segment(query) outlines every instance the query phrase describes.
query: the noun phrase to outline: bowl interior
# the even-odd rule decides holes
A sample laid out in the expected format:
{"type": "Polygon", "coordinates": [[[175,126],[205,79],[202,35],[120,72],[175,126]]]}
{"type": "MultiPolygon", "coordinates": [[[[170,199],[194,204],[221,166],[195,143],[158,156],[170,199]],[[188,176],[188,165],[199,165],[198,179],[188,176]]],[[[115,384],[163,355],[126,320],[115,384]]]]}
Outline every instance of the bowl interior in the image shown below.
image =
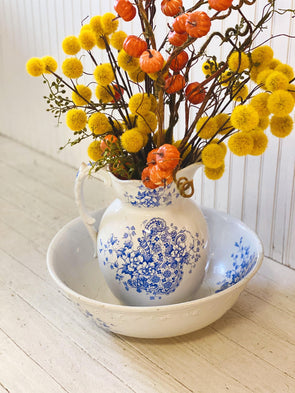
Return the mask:
{"type": "MultiPolygon", "coordinates": [[[[258,268],[257,264],[261,261],[263,252],[261,242],[255,233],[239,220],[213,209],[202,208],[208,224],[210,239],[210,255],[204,282],[194,298],[200,299],[225,290],[230,287],[250,278],[254,272],[258,268]]],[[[93,245],[89,235],[81,220],[77,218],[69,223],[59,231],[52,241],[48,249],[47,260],[49,270],[53,278],[64,291],[70,291],[72,296],[83,296],[103,303],[114,304],[121,304],[119,300],[111,293],[100,271],[97,260],[93,256],[93,245]]],[[[98,225],[104,209],[93,213],[98,225]]]]}

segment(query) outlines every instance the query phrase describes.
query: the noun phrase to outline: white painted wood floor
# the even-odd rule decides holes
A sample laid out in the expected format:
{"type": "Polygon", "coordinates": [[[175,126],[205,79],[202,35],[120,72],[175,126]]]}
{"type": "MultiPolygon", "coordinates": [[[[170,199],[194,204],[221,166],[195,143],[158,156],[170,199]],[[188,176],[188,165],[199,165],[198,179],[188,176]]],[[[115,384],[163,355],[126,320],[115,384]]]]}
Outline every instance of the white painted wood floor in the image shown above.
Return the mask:
{"type": "Polygon", "coordinates": [[[196,392],[200,393],[245,392],[295,392],[295,272],[266,258],[259,272],[252,280],[235,305],[223,318],[206,328],[186,336],[157,340],[134,339],[115,335],[101,330],[79,312],[59,291],[49,276],[46,267],[46,253],[49,242],[60,228],[77,215],[72,189],[76,170],[68,167],[4,137],[0,137],[0,212],[0,393],[23,393],[92,393],[102,392],[175,393],[196,392]]]}

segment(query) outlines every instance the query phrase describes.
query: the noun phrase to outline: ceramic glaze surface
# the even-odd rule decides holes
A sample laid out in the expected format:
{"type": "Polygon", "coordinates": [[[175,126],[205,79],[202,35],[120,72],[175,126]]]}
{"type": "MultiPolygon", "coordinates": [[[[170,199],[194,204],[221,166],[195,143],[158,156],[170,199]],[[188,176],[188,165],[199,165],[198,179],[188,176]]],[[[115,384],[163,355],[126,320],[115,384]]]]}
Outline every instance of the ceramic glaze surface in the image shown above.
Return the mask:
{"type": "MultiPolygon", "coordinates": [[[[80,218],[73,220],[58,232],[50,244],[47,255],[47,262],[49,271],[52,277],[61,290],[74,302],[85,316],[99,327],[109,331],[129,336],[145,338],[155,338],[168,337],[188,333],[202,328],[220,318],[236,301],[239,295],[253,275],[257,272],[262,262],[263,252],[262,244],[256,234],[240,221],[225,214],[211,209],[202,209],[208,224],[209,234],[211,239],[210,254],[210,263],[201,286],[191,301],[175,304],[148,307],[128,306],[124,305],[113,294],[110,290],[95,258],[93,258],[91,247],[91,239],[83,223],[80,218]]],[[[94,216],[98,225],[103,215],[103,211],[97,211],[94,216]]]]}
{"type": "MultiPolygon", "coordinates": [[[[208,259],[208,251],[209,247],[207,223],[199,207],[190,199],[182,198],[174,182],[165,188],[147,189],[140,180],[122,181],[108,173],[111,185],[118,196],[107,208],[100,222],[99,229],[95,237],[98,259],[101,270],[111,291],[123,302],[128,305],[150,306],[168,304],[189,300],[198,289],[203,280],[208,259]]],[[[78,189],[85,176],[82,169],[77,179],[78,189]]],[[[82,213],[80,208],[81,216],[86,226],[91,220],[82,213]]],[[[76,192],[78,206],[81,206],[80,191],[76,192]]],[[[199,165],[194,165],[193,170],[199,169],[199,165]]],[[[86,167],[85,175],[89,175],[86,167]]]]}

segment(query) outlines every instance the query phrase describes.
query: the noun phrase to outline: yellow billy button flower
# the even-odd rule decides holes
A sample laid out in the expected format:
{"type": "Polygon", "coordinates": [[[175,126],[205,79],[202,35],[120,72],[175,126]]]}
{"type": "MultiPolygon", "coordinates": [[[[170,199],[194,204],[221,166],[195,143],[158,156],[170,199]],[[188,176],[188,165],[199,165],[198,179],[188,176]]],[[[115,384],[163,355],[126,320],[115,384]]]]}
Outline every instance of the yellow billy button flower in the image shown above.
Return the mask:
{"type": "Polygon", "coordinates": [[[100,141],[94,140],[88,147],[87,151],[88,155],[91,160],[96,161],[102,158],[103,155],[101,150],[100,147],[101,142],[100,141]]]}
{"type": "Polygon", "coordinates": [[[290,92],[283,90],[276,90],[269,97],[267,106],[270,112],[275,115],[278,116],[285,116],[287,115],[293,110],[294,106],[294,100],[290,92]]]}
{"type": "Polygon", "coordinates": [[[128,71],[133,71],[139,67],[139,59],[131,56],[127,54],[124,50],[125,49],[121,49],[119,53],[117,58],[119,67],[120,67],[124,70],[130,72],[128,71]]]}
{"type": "Polygon", "coordinates": [[[44,65],[44,73],[48,73],[55,72],[57,68],[57,63],[55,59],[53,57],[49,56],[43,56],[41,60],[43,61],[44,65]]]}
{"type": "Polygon", "coordinates": [[[124,132],[121,137],[121,143],[123,148],[128,152],[132,153],[136,153],[141,150],[141,149],[144,145],[144,138],[140,132],[135,128],[134,128],[124,132]]]}
{"type": "Polygon", "coordinates": [[[291,116],[287,115],[287,116],[280,117],[276,116],[272,116],[270,123],[270,130],[273,135],[280,138],[283,138],[289,135],[293,129],[293,120],[291,116]]]}
{"type": "Polygon", "coordinates": [[[258,73],[258,74],[255,81],[262,89],[266,89],[265,85],[266,79],[270,76],[273,71],[274,70],[268,69],[270,68],[265,68],[265,69],[258,73]]]}
{"type": "Polygon", "coordinates": [[[106,41],[109,44],[110,41],[109,36],[105,35],[102,36],[98,34],[96,36],[96,44],[99,49],[105,49],[106,47],[106,41]]]}
{"type": "Polygon", "coordinates": [[[267,147],[268,143],[268,139],[265,133],[260,129],[256,129],[251,131],[250,130],[249,134],[253,139],[253,148],[251,152],[248,154],[256,156],[263,154],[267,147]]]}
{"type": "Polygon", "coordinates": [[[259,121],[259,117],[257,112],[252,106],[248,105],[239,105],[234,108],[231,115],[231,123],[233,127],[242,131],[249,131],[253,129],[257,126],[259,121]]]}
{"type": "Polygon", "coordinates": [[[83,29],[82,28],[78,37],[80,44],[82,48],[88,51],[92,49],[96,44],[96,38],[95,33],[91,30],[83,29]]]}
{"type": "Polygon", "coordinates": [[[96,112],[91,115],[88,120],[88,125],[93,134],[97,135],[101,135],[111,131],[112,129],[111,124],[110,124],[106,115],[102,113],[98,112],[96,112]]]}
{"type": "Polygon", "coordinates": [[[254,66],[267,65],[270,63],[273,58],[273,52],[272,47],[264,45],[266,46],[262,46],[258,47],[252,51],[251,56],[252,62],[254,66]]]}
{"type": "Polygon", "coordinates": [[[232,94],[233,100],[238,102],[240,101],[244,101],[247,97],[249,92],[248,89],[247,85],[242,85],[239,83],[235,83],[232,88],[232,94]]]}
{"type": "Polygon", "coordinates": [[[26,69],[30,76],[37,77],[42,75],[45,71],[45,66],[43,61],[39,58],[34,57],[30,59],[29,59],[26,64],[26,69]]]}
{"type": "Polygon", "coordinates": [[[270,62],[269,64],[268,62],[268,68],[275,70],[278,65],[281,64],[280,60],[273,58],[270,62]]]}
{"type": "Polygon", "coordinates": [[[149,97],[151,101],[151,106],[150,110],[155,113],[157,109],[158,102],[156,98],[153,94],[150,94],[149,97]]]}
{"type": "Polygon", "coordinates": [[[108,35],[116,31],[118,27],[119,23],[118,19],[116,17],[113,13],[107,12],[109,13],[105,13],[101,18],[101,23],[104,33],[108,35]]]}
{"type": "Polygon", "coordinates": [[[96,82],[102,86],[106,86],[110,84],[114,79],[115,78],[114,73],[112,67],[110,63],[103,63],[105,64],[98,65],[95,69],[93,74],[96,81],[96,82]]]}
{"type": "Polygon", "coordinates": [[[76,36],[69,36],[65,38],[62,43],[62,48],[64,52],[68,55],[74,55],[78,53],[80,51],[81,47],[79,40],[76,36]]]}
{"type": "Polygon", "coordinates": [[[202,156],[201,154],[203,164],[209,168],[213,168],[214,169],[219,167],[223,164],[225,155],[224,150],[222,147],[215,143],[211,144],[209,144],[204,147],[202,151],[202,156]]]}
{"type": "Polygon", "coordinates": [[[151,106],[151,100],[148,95],[147,93],[137,93],[130,97],[128,105],[131,112],[132,113],[139,113],[143,115],[147,114],[150,110],[151,106]]]}
{"type": "Polygon", "coordinates": [[[238,132],[232,135],[231,135],[229,139],[228,140],[228,147],[232,153],[238,156],[244,156],[251,153],[253,149],[254,144],[252,136],[247,132],[238,132]]]}
{"type": "Polygon", "coordinates": [[[220,167],[216,168],[210,168],[205,166],[204,171],[206,177],[212,180],[217,180],[221,178],[224,172],[225,168],[225,164],[223,163],[220,167]]]}
{"type": "Polygon", "coordinates": [[[112,101],[115,93],[114,89],[112,85],[105,86],[97,85],[95,92],[96,97],[104,103],[107,103],[112,101]]]}
{"type": "Polygon", "coordinates": [[[120,51],[123,47],[123,43],[126,37],[127,37],[127,33],[126,33],[123,31],[115,31],[111,36],[110,41],[110,45],[114,48],[120,51]]]}
{"type": "Polygon", "coordinates": [[[145,76],[146,74],[142,71],[140,67],[136,69],[131,71],[128,71],[128,75],[131,80],[137,83],[142,82],[145,80],[145,76]]]}
{"type": "Polygon", "coordinates": [[[228,60],[228,66],[231,71],[240,73],[246,69],[248,69],[250,65],[250,61],[248,55],[247,55],[243,52],[234,51],[229,57],[228,60]]]}
{"type": "Polygon", "coordinates": [[[80,77],[83,73],[83,68],[82,64],[80,60],[76,58],[67,58],[62,64],[62,70],[65,76],[69,78],[75,79],[80,77]]]}
{"type": "Polygon", "coordinates": [[[214,61],[209,59],[203,63],[202,68],[203,73],[207,76],[209,76],[214,73],[217,69],[218,68],[218,64],[214,61]]]}
{"type": "Polygon", "coordinates": [[[275,67],[275,71],[278,71],[283,73],[287,77],[288,81],[292,80],[294,77],[294,72],[293,68],[289,65],[288,64],[284,64],[280,63],[275,67]]]}
{"type": "Polygon", "coordinates": [[[270,96],[270,94],[266,92],[264,92],[258,94],[251,99],[250,104],[256,111],[258,113],[259,117],[267,117],[271,114],[270,113],[267,106],[268,99],[270,96]]]}
{"type": "Polygon", "coordinates": [[[279,71],[272,71],[266,79],[265,81],[265,85],[266,89],[273,92],[273,91],[280,90],[284,90],[288,89],[289,81],[286,75],[279,71]]]}
{"type": "Polygon", "coordinates": [[[73,131],[80,131],[84,129],[87,123],[87,116],[85,112],[83,110],[74,108],[68,111],[66,117],[66,123],[69,128],[73,131]]]}
{"type": "Polygon", "coordinates": [[[261,117],[260,116],[258,126],[256,126],[262,130],[268,129],[267,128],[269,125],[269,117],[261,117]]]}
{"type": "Polygon", "coordinates": [[[89,23],[90,27],[96,34],[100,34],[100,35],[104,34],[104,32],[102,24],[102,17],[99,15],[98,15],[91,18],[89,23]]]}
{"type": "Polygon", "coordinates": [[[149,111],[143,115],[139,115],[137,119],[137,126],[140,130],[144,130],[148,134],[155,131],[157,127],[158,122],[157,117],[153,112],[149,111]]]}
{"type": "Polygon", "coordinates": [[[220,135],[224,135],[228,133],[231,130],[232,126],[231,122],[230,121],[230,117],[228,114],[224,113],[218,113],[214,118],[217,123],[217,126],[218,132],[220,135]]]}
{"type": "Polygon", "coordinates": [[[218,125],[214,117],[212,118],[208,118],[208,116],[204,116],[199,119],[196,126],[196,130],[199,137],[205,139],[209,139],[211,138],[217,133],[218,129],[218,125]]]}
{"type": "Polygon", "coordinates": [[[80,106],[86,105],[90,100],[92,95],[91,89],[88,87],[84,85],[77,85],[76,88],[77,92],[73,92],[72,95],[72,101],[73,101],[75,105],[80,106]],[[76,93],[78,92],[79,94],[76,93]]]}
{"type": "Polygon", "coordinates": [[[223,142],[219,142],[219,139],[218,138],[214,138],[210,143],[215,144],[213,143],[220,145],[218,146],[222,147],[223,151],[224,151],[224,155],[226,155],[227,151],[227,147],[225,143],[223,142]]]}

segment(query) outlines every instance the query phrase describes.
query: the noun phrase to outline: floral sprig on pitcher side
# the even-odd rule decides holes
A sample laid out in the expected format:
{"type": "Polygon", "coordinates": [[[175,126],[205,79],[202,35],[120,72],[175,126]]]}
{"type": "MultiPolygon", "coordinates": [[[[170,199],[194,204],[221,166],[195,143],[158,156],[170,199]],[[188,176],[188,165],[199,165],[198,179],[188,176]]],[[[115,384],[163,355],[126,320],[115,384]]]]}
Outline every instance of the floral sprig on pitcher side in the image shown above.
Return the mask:
{"type": "Polygon", "coordinates": [[[269,125],[271,134],[279,138],[286,137],[293,129],[293,120],[291,116],[295,101],[294,73],[292,67],[276,59],[270,46],[254,46],[261,32],[275,13],[294,12],[294,10],[276,10],[276,0],[266,1],[260,19],[254,24],[246,18],[246,8],[255,5],[255,0],[223,0],[195,1],[189,9],[185,9],[182,0],[164,0],[157,6],[155,0],[116,0],[113,5],[117,15],[110,12],[92,17],[88,24],[83,25],[78,36],[67,36],[62,43],[63,52],[68,56],[61,65],[62,75],[57,73],[58,63],[50,56],[30,59],[27,63],[27,72],[33,76],[43,76],[51,94],[46,97],[51,112],[60,120],[65,113],[67,126],[75,133],[66,145],[74,145],[86,139],[92,140],[87,150],[95,171],[106,166],[120,179],[142,179],[146,186],[152,188],[164,186],[174,180],[177,170],[196,162],[203,162],[206,176],[211,179],[219,179],[224,172],[227,149],[239,156],[263,154],[268,144],[267,129],[269,125]],[[137,17],[143,31],[138,35],[128,35],[118,28],[120,19],[127,23],[137,17]],[[214,31],[214,20],[226,20],[233,13],[237,13],[241,22],[235,26],[227,26],[224,35],[218,30],[214,31]],[[159,41],[154,20],[157,12],[161,13],[168,26],[166,36],[159,41]],[[222,59],[217,59],[213,51],[217,44],[226,46],[226,56],[222,59]],[[178,140],[176,126],[182,117],[183,135],[178,140]],[[82,50],[88,55],[92,66],[82,64],[86,57],[80,56],[82,50]],[[96,53],[98,49],[103,51],[109,61],[101,62],[101,57],[96,53]],[[202,69],[204,76],[195,81],[194,72],[202,69]],[[49,73],[55,77],[52,83],[48,78],[49,73]]]}

